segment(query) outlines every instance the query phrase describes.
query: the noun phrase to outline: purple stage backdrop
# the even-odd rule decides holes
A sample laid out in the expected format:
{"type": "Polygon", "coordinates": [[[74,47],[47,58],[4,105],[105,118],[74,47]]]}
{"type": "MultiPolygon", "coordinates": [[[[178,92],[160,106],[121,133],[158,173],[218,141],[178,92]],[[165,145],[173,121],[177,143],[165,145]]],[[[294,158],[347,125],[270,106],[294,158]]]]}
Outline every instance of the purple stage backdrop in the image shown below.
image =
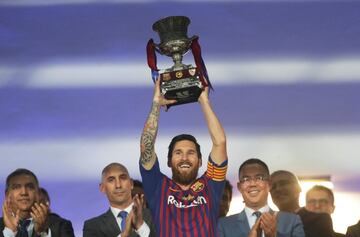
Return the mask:
{"type": "MultiPolygon", "coordinates": [[[[199,35],[204,59],[215,91],[210,94],[214,107],[227,132],[229,159],[228,178],[234,186],[234,198],[231,211],[236,212],[242,209],[241,197],[236,188],[237,167],[247,158],[258,157],[267,162],[271,170],[288,169],[299,175],[330,175],[334,186],[337,207],[333,216],[335,230],[345,232],[348,225],[355,224],[360,217],[357,213],[344,219],[347,210],[360,208],[360,172],[360,152],[358,148],[360,141],[360,56],[360,2],[340,0],[252,1],[240,0],[188,1],[64,0],[0,0],[0,179],[0,189],[4,190],[5,177],[19,167],[31,169],[37,174],[41,184],[50,192],[53,211],[72,221],[77,236],[81,236],[83,221],[105,212],[108,207],[107,199],[98,189],[101,171],[109,162],[120,162],[128,167],[133,178],[140,179],[138,164],[140,134],[151,103],[153,86],[146,60],[145,46],[150,37],[159,42],[157,34],[152,31],[152,22],[170,15],[185,15],[191,18],[188,35],[199,35]]],[[[169,112],[161,114],[158,143],[156,147],[162,170],[170,176],[170,171],[166,166],[165,158],[168,142],[177,133],[191,133],[198,137],[204,154],[209,152],[211,144],[199,105],[195,103],[171,108],[169,112]]],[[[171,67],[171,59],[158,54],[159,68],[171,67]]],[[[184,58],[184,63],[195,64],[189,52],[184,58]]]]}

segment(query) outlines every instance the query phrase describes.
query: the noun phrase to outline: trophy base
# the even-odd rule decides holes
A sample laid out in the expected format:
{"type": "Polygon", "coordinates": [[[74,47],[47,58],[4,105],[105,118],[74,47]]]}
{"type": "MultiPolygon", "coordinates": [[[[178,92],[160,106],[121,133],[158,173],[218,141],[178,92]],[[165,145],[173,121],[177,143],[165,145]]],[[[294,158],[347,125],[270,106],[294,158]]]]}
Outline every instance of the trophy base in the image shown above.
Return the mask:
{"type": "Polygon", "coordinates": [[[172,99],[177,100],[177,102],[166,107],[169,108],[172,106],[188,103],[197,102],[200,95],[203,89],[202,83],[200,81],[198,72],[196,68],[192,67],[192,68],[181,70],[167,72],[160,74],[161,85],[160,86],[162,93],[166,99],[172,99]]]}

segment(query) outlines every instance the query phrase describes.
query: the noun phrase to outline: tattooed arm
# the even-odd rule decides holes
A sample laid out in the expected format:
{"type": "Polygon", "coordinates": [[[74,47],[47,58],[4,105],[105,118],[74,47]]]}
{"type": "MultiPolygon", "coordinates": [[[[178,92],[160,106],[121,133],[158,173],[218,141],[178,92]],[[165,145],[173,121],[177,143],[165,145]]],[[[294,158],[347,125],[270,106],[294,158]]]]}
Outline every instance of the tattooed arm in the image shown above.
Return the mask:
{"type": "Polygon", "coordinates": [[[150,113],[145,124],[141,137],[140,146],[140,153],[141,151],[140,160],[141,165],[147,170],[150,170],[153,166],[156,160],[155,147],[155,142],[157,134],[158,128],[158,123],[160,112],[160,107],[169,104],[175,103],[175,100],[167,100],[161,95],[160,90],[160,80],[158,79],[155,84],[154,95],[150,113]]]}
{"type": "Polygon", "coordinates": [[[206,121],[211,138],[213,144],[210,156],[215,163],[219,165],[224,162],[227,158],[226,142],[226,138],[224,130],[221,124],[213,110],[211,104],[209,100],[208,95],[209,88],[207,86],[201,94],[198,100],[200,104],[206,121]]]}

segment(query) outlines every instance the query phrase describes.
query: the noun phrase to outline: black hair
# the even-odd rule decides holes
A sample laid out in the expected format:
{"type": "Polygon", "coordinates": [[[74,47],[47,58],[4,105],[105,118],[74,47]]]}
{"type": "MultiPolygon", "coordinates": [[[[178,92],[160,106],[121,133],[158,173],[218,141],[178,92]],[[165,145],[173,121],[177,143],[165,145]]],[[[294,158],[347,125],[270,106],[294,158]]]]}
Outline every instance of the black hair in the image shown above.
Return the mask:
{"type": "Polygon", "coordinates": [[[137,180],[133,180],[133,184],[135,188],[136,187],[143,188],[143,185],[141,181],[137,180]]]}
{"type": "Polygon", "coordinates": [[[19,168],[14,171],[7,176],[6,181],[5,193],[7,193],[10,187],[10,183],[13,178],[23,175],[27,175],[33,177],[35,181],[37,186],[39,186],[39,183],[37,178],[35,174],[31,171],[27,169],[21,168],[19,168]]]}
{"type": "Polygon", "coordinates": [[[45,203],[48,202],[50,205],[51,200],[50,202],[50,197],[46,189],[42,187],[39,188],[40,196],[43,195],[45,203]]]}
{"type": "Polygon", "coordinates": [[[270,175],[269,169],[265,162],[262,161],[262,160],[255,158],[251,158],[247,160],[242,163],[239,168],[238,175],[240,178],[240,173],[241,171],[246,165],[257,164],[261,166],[266,170],[268,176],[269,175],[270,175]]]}
{"type": "Polygon", "coordinates": [[[173,151],[176,143],[183,140],[188,140],[194,143],[196,147],[196,149],[199,159],[203,158],[200,150],[200,146],[197,141],[195,137],[191,135],[187,134],[181,134],[176,136],[171,140],[171,141],[168,148],[168,164],[169,168],[171,166],[171,162],[172,154],[173,151]]]}
{"type": "Polygon", "coordinates": [[[230,201],[232,198],[232,191],[233,187],[229,181],[229,180],[226,179],[225,182],[224,193],[226,190],[229,191],[230,195],[230,201]]]}

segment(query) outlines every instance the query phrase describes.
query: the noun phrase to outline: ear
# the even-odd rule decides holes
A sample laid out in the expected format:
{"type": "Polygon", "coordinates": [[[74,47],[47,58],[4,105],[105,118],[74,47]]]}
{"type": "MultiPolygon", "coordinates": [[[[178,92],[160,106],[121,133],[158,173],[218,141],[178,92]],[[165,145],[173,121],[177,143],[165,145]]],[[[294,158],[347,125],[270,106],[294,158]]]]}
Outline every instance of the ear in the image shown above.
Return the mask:
{"type": "Polygon", "coordinates": [[[237,182],[237,188],[240,193],[241,193],[241,187],[240,184],[241,186],[240,182],[237,182]]]}
{"type": "Polygon", "coordinates": [[[199,167],[203,166],[202,165],[202,158],[199,158],[199,167]]]}
{"type": "Polygon", "coordinates": [[[100,182],[99,187],[100,192],[105,193],[105,188],[102,182],[101,184],[100,182]]]}
{"type": "Polygon", "coordinates": [[[301,187],[299,183],[297,183],[296,186],[296,191],[300,193],[302,192],[302,191],[301,187]]]}
{"type": "Polygon", "coordinates": [[[333,205],[330,210],[332,215],[332,213],[333,213],[335,209],[335,205],[333,205]]]}

